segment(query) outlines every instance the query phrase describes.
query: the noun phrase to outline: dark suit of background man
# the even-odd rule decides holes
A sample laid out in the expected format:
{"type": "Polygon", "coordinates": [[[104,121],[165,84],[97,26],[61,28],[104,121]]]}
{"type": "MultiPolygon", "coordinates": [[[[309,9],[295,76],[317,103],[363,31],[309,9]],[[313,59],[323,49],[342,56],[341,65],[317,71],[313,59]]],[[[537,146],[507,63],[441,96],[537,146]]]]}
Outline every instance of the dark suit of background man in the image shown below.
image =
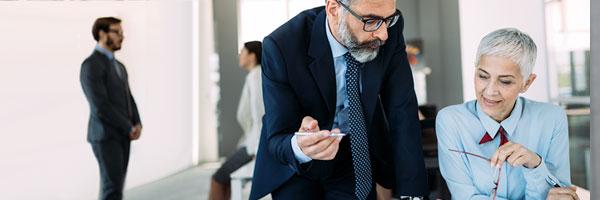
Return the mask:
{"type": "Polygon", "coordinates": [[[266,111],[253,179],[251,199],[256,199],[270,193],[274,199],[374,199],[378,197],[391,198],[391,187],[401,196],[410,199],[418,199],[428,195],[417,110],[417,104],[410,67],[408,63],[402,31],[404,22],[399,10],[395,9],[395,0],[328,0],[325,6],[304,11],[268,35],[263,42],[263,91],[266,111]],[[314,132],[308,136],[294,136],[295,131],[314,132]],[[331,132],[348,133],[343,137],[328,137],[331,132]]]}
{"type": "Polygon", "coordinates": [[[87,139],[91,145],[95,156],[99,164],[101,185],[100,194],[100,199],[122,199],[123,190],[129,158],[130,140],[136,140],[140,137],[142,128],[137,107],[129,89],[127,72],[123,64],[114,58],[114,52],[120,49],[123,39],[123,31],[120,24],[121,20],[112,17],[98,18],[94,23],[92,31],[94,39],[98,42],[92,54],[83,63],[81,68],[80,79],[83,90],[90,106],[90,115],[87,139]]]}

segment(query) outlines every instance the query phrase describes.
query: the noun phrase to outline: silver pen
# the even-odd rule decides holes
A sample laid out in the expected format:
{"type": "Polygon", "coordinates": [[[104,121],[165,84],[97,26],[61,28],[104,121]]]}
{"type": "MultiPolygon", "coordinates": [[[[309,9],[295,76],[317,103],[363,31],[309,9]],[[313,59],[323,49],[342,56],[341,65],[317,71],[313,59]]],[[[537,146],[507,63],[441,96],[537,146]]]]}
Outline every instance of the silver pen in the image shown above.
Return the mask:
{"type": "Polygon", "coordinates": [[[547,182],[553,187],[562,187],[559,182],[554,181],[551,177],[548,176],[546,179],[547,182]]]}
{"type": "MultiPolygon", "coordinates": [[[[318,132],[296,132],[293,134],[300,136],[308,136],[316,133],[318,132]]],[[[332,133],[328,136],[331,137],[342,137],[346,135],[345,133],[332,133]]]]}

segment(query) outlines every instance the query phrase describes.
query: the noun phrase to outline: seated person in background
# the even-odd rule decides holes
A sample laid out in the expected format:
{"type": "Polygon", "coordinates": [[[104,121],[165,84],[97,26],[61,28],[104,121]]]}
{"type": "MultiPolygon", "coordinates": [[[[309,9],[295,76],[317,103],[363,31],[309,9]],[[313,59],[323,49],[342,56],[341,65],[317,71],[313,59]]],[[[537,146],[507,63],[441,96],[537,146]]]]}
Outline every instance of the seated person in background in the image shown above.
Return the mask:
{"type": "Polygon", "coordinates": [[[450,106],[443,109],[437,114],[436,125],[440,171],[446,181],[453,199],[515,199],[550,199],[563,195],[569,199],[577,199],[575,192],[570,186],[569,147],[567,118],[564,110],[552,104],[533,101],[518,95],[526,92],[536,78],[532,71],[536,57],[537,48],[533,40],[526,34],[514,28],[507,28],[494,31],[485,36],[480,42],[476,57],[474,82],[476,94],[476,99],[463,104],[450,106]]]}
{"type": "Polygon", "coordinates": [[[258,147],[258,143],[262,126],[262,117],[265,113],[264,109],[262,93],[261,70],[261,57],[262,45],[260,41],[252,41],[244,44],[244,48],[240,51],[239,62],[241,68],[248,71],[238,107],[237,116],[238,121],[244,132],[239,144],[240,148],[225,161],[221,167],[215,173],[212,177],[209,198],[211,200],[215,200],[230,199],[231,190],[230,189],[231,174],[254,159],[258,147]]]}

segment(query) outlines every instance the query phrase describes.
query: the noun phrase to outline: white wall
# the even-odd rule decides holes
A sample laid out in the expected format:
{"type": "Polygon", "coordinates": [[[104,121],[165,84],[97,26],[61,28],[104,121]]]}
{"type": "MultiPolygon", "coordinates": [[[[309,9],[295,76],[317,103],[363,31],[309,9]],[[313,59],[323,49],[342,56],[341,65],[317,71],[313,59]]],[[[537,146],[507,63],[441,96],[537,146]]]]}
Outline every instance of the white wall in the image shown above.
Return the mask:
{"type": "Polygon", "coordinates": [[[198,106],[193,110],[197,110],[198,116],[193,120],[199,122],[194,135],[199,137],[194,138],[195,143],[194,148],[194,164],[209,161],[217,161],[219,157],[218,154],[218,142],[217,127],[218,121],[216,117],[217,112],[216,108],[219,95],[219,88],[218,84],[219,78],[219,60],[215,50],[213,24],[213,11],[212,0],[201,0],[198,2],[199,10],[198,15],[193,17],[196,21],[194,23],[198,24],[199,40],[197,44],[198,50],[194,53],[199,55],[197,72],[193,73],[200,75],[196,83],[192,84],[199,87],[193,90],[200,92],[197,97],[198,106]]]}
{"type": "Polygon", "coordinates": [[[95,44],[91,34],[91,26],[96,17],[112,15],[123,19],[125,38],[122,50],[115,55],[127,66],[132,92],[137,101],[144,127],[141,139],[132,144],[130,164],[126,188],[137,186],[179,171],[192,165],[192,113],[192,95],[199,95],[200,99],[207,98],[207,92],[194,93],[192,86],[194,59],[192,37],[192,0],[154,2],[146,1],[40,2],[0,2],[0,108],[0,199],[96,199],[99,186],[99,171],[90,146],[86,141],[87,124],[89,109],[79,83],[80,64],[92,51],[95,44]]]}
{"type": "Polygon", "coordinates": [[[533,72],[537,74],[537,79],[530,88],[523,96],[536,100],[548,102],[550,96],[548,73],[545,29],[544,4],[544,0],[488,0],[484,1],[478,0],[459,0],[460,30],[461,49],[462,59],[463,96],[465,101],[475,99],[475,94],[473,82],[475,56],[479,42],[486,34],[498,29],[508,27],[512,27],[517,28],[529,34],[533,39],[537,45],[538,51],[536,63],[533,72]]]}

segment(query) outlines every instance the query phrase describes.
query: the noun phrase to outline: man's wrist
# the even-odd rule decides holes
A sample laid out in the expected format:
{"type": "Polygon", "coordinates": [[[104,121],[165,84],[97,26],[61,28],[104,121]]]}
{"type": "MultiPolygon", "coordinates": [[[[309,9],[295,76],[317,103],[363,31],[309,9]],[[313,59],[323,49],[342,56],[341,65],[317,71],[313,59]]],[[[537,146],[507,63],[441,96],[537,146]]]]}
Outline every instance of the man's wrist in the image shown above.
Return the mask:
{"type": "Polygon", "coordinates": [[[297,161],[301,164],[310,162],[312,159],[302,152],[302,151],[297,142],[297,137],[295,134],[291,139],[291,144],[294,155],[297,161]]]}

